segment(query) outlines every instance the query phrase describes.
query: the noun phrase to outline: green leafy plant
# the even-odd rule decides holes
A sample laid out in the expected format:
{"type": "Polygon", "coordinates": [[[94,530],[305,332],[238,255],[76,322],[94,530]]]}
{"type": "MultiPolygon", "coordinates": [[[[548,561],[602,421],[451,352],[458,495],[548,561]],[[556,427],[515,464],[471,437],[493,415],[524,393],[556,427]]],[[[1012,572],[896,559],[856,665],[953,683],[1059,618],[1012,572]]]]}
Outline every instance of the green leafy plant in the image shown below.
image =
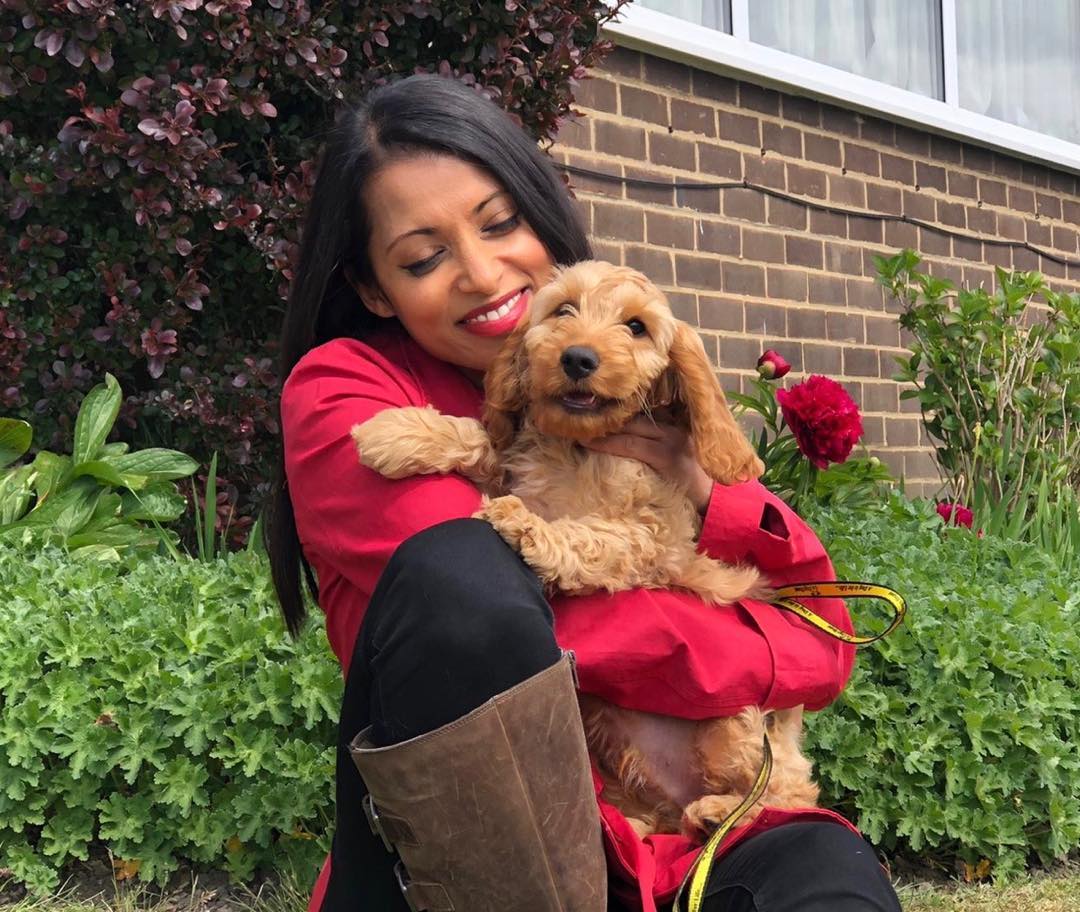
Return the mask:
{"type": "Polygon", "coordinates": [[[1044,473],[1017,481],[1006,495],[996,500],[982,479],[976,481],[973,496],[973,526],[981,531],[1016,540],[1034,543],[1055,557],[1063,567],[1080,571],[1080,501],[1076,490],[1059,477],[1052,480],[1044,473]],[[1022,508],[1014,508],[1012,504],[1021,504],[1022,508]]]}
{"type": "Polygon", "coordinates": [[[200,508],[198,493],[193,481],[191,485],[197,559],[204,561],[211,561],[227,554],[228,528],[232,515],[232,506],[229,504],[229,513],[219,540],[216,531],[217,515],[217,475],[218,455],[215,451],[211,459],[204,492],[202,507],[200,508]]]}
{"type": "Polygon", "coordinates": [[[183,861],[229,871],[234,878],[247,879],[260,865],[314,872],[329,845],[341,673],[319,628],[295,642],[284,634],[264,557],[239,551],[213,563],[151,556],[125,567],[104,561],[75,561],[55,547],[31,552],[0,542],[0,867],[39,896],[54,891],[64,863],[106,850],[141,880],[160,882],[183,861]]]}
{"type": "Polygon", "coordinates": [[[155,447],[130,453],[127,443],[105,443],[119,413],[122,397],[118,381],[110,374],[86,395],[76,417],[71,456],[40,450],[28,465],[10,466],[28,452],[33,438],[29,423],[0,417],[0,540],[36,547],[54,543],[77,555],[119,560],[122,556],[156,550],[163,534],[160,523],[174,521],[185,511],[186,503],[172,482],[193,473],[198,464],[180,452],[155,447]]]}
{"type": "MultiPolygon", "coordinates": [[[[812,509],[808,517],[827,547],[841,578],[879,582],[904,594],[910,609],[905,623],[885,640],[861,647],[851,679],[835,704],[808,719],[808,745],[828,804],[850,816],[873,843],[889,851],[904,851],[951,873],[961,864],[1006,880],[1021,874],[1031,858],[1048,864],[1080,849],[1080,718],[1075,709],[1080,680],[1080,574],[1062,569],[1048,554],[1033,546],[945,525],[932,503],[893,496],[884,511],[812,509]]],[[[867,602],[849,602],[858,629],[875,629],[867,602]]]]}
{"type": "Polygon", "coordinates": [[[1060,560],[1074,562],[1080,543],[1076,493],[1080,486],[1080,293],[1055,293],[1039,273],[996,270],[996,291],[956,289],[954,283],[919,271],[920,257],[909,249],[889,258],[875,257],[879,282],[901,304],[900,325],[911,334],[910,356],[901,360],[896,380],[914,385],[900,396],[919,400],[925,428],[936,442],[935,456],[951,501],[971,507],[977,525],[985,531],[1050,547],[1060,560]]]}

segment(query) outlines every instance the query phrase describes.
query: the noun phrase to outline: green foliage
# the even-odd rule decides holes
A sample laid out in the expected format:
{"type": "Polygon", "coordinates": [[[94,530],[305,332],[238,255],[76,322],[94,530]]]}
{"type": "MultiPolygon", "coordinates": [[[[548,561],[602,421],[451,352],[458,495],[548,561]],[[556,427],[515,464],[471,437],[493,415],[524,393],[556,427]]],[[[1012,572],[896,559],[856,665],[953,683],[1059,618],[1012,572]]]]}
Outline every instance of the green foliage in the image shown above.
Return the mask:
{"type": "Polygon", "coordinates": [[[224,870],[244,879],[258,866],[289,858],[313,871],[328,846],[341,675],[319,628],[294,644],[283,631],[264,558],[241,552],[211,563],[155,557],[141,560],[126,574],[116,564],[71,560],[54,548],[31,554],[0,543],[0,864],[38,895],[55,889],[60,867],[71,858],[85,859],[94,836],[142,879],[160,881],[184,859],[224,870]]]}
{"type": "MultiPolygon", "coordinates": [[[[932,504],[894,497],[886,509],[871,513],[840,510],[816,511],[810,516],[843,579],[872,581],[897,589],[909,602],[906,623],[885,640],[861,648],[850,683],[834,705],[808,719],[808,742],[827,801],[852,817],[871,841],[889,850],[901,848],[936,860],[951,871],[955,858],[972,865],[988,858],[995,876],[1006,879],[1021,873],[1030,857],[1048,863],[1080,848],[1080,717],[1075,708],[1080,678],[1080,575],[1063,571],[1051,557],[1035,547],[944,525],[932,504]]],[[[851,603],[858,630],[875,627],[863,604],[851,603]]]]}
{"type": "MultiPolygon", "coordinates": [[[[217,475],[218,455],[216,451],[211,459],[205,486],[202,506],[200,507],[198,494],[192,482],[192,499],[197,559],[204,561],[213,561],[220,557],[226,556],[228,552],[228,532],[233,513],[231,504],[227,506],[229,513],[219,540],[216,530],[218,496],[217,491],[217,475]]],[[[249,536],[248,547],[252,546],[252,540],[249,536]]]]}
{"type": "Polygon", "coordinates": [[[1061,561],[1075,561],[1080,547],[1080,517],[1076,505],[1080,479],[1080,293],[1054,293],[1039,273],[996,270],[998,287],[992,294],[983,289],[956,291],[953,282],[918,272],[919,257],[909,249],[891,258],[875,257],[879,281],[903,306],[899,323],[912,334],[911,356],[901,360],[897,380],[915,385],[900,396],[919,400],[926,429],[938,443],[935,458],[954,498],[974,510],[977,523],[987,531],[1051,545],[1061,561]]]}
{"type": "MultiPolygon", "coordinates": [[[[137,553],[154,552],[162,538],[172,543],[159,524],[177,519],[187,506],[172,482],[192,474],[198,465],[182,453],[157,447],[129,453],[126,443],[105,444],[120,411],[122,396],[118,382],[110,373],[85,396],[76,417],[71,457],[41,449],[30,464],[6,468],[0,475],[0,540],[37,548],[45,544],[57,544],[78,555],[115,560],[137,553]]],[[[20,420],[0,417],[0,468],[20,458],[30,449],[31,426],[20,420]]]]}
{"type": "Polygon", "coordinates": [[[1045,473],[1019,478],[999,500],[992,495],[985,480],[977,478],[972,494],[973,526],[986,532],[1015,540],[1034,543],[1055,557],[1060,565],[1073,571],[1080,571],[1080,496],[1077,489],[1066,483],[1059,471],[1053,478],[1045,473]]]}

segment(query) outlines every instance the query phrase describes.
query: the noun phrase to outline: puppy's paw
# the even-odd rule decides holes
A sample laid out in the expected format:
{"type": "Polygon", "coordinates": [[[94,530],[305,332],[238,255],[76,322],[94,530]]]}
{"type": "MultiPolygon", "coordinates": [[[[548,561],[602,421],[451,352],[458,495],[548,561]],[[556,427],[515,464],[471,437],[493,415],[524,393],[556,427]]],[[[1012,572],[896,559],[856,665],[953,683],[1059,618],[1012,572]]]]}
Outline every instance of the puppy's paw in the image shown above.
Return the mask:
{"type": "Polygon", "coordinates": [[[487,437],[479,423],[473,419],[444,416],[431,407],[410,407],[384,409],[363,423],[353,427],[351,433],[362,464],[389,478],[398,479],[416,475],[465,471],[471,468],[492,468],[484,461],[488,454],[487,437]]]}
{"type": "Polygon", "coordinates": [[[413,435],[419,425],[415,415],[409,414],[416,408],[392,408],[381,411],[363,423],[354,426],[351,430],[351,436],[356,446],[361,463],[388,478],[403,478],[420,473],[407,446],[403,446],[403,436],[413,435]]]}
{"type": "MultiPolygon", "coordinates": [[[[683,812],[682,825],[683,834],[691,838],[703,840],[709,837],[743,801],[744,795],[707,795],[687,805],[683,812]]],[[[763,808],[758,801],[738,819],[736,826],[743,826],[753,821],[763,808]]]]}
{"type": "Polygon", "coordinates": [[[483,519],[489,522],[506,542],[516,550],[520,550],[523,538],[531,528],[533,515],[517,495],[506,495],[494,498],[484,498],[481,509],[475,514],[475,518],[483,519]]]}

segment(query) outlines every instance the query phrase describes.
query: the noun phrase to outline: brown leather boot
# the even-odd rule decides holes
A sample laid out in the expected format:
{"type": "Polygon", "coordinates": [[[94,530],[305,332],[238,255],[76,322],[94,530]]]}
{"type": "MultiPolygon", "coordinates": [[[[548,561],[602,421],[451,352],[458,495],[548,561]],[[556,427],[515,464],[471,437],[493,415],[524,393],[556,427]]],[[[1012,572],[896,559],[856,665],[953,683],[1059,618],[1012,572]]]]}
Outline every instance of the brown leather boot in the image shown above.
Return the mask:
{"type": "Polygon", "coordinates": [[[364,807],[374,830],[399,853],[398,878],[411,909],[447,912],[604,912],[607,901],[606,869],[600,823],[575,688],[572,656],[566,653],[558,663],[493,698],[465,716],[430,733],[383,748],[371,745],[366,728],[351,744],[351,754],[369,790],[364,807]]]}

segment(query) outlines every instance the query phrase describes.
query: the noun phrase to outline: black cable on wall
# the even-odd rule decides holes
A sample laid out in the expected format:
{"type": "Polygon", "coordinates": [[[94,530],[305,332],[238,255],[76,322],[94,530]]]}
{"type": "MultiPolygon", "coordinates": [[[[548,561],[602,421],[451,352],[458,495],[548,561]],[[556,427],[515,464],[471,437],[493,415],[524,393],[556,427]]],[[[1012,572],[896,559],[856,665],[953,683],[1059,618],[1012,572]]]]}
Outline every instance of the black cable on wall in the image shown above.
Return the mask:
{"type": "Polygon", "coordinates": [[[1036,247],[1027,242],[986,237],[952,229],[908,216],[838,207],[751,183],[747,181],[705,182],[666,181],[643,178],[622,177],[575,166],[556,163],[556,167],[570,174],[588,177],[614,183],[668,190],[711,190],[744,189],[754,190],[764,195],[802,205],[809,209],[871,220],[907,223],[942,235],[996,246],[1026,249],[1041,257],[1064,266],[1080,267],[1080,260],[1071,259],[1036,247]]]}

